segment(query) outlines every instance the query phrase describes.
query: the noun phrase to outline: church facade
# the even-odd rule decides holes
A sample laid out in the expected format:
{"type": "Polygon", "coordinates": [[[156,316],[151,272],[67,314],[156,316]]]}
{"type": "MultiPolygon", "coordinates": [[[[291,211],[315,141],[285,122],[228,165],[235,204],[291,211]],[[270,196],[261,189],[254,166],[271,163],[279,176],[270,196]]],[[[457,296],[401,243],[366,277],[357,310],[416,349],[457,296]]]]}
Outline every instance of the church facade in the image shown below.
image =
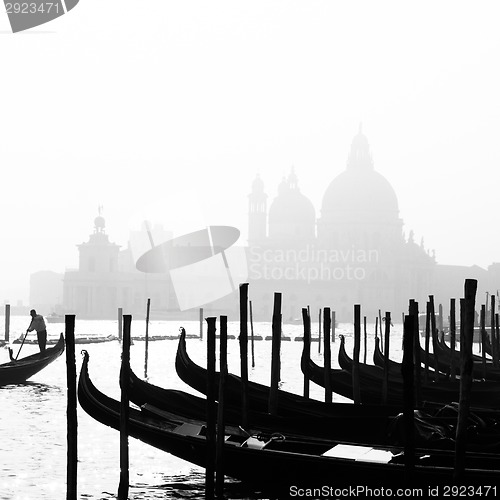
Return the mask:
{"type": "Polygon", "coordinates": [[[122,308],[124,314],[145,315],[147,301],[149,297],[155,310],[167,311],[176,307],[175,297],[172,291],[167,275],[153,275],[141,273],[135,269],[135,265],[129,248],[121,249],[119,245],[110,241],[105,229],[105,220],[100,213],[94,220],[94,230],[87,242],[77,245],[79,253],[79,262],[78,269],[65,271],[63,282],[63,310],[69,314],[75,314],[83,318],[93,319],[116,318],[118,308],[122,308]]]}

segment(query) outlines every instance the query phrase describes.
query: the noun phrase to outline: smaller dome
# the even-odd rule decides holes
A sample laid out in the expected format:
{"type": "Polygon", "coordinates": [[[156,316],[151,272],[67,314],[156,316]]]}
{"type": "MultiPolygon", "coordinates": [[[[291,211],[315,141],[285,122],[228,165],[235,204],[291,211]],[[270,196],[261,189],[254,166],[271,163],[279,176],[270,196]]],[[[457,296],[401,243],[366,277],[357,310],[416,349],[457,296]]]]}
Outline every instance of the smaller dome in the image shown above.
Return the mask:
{"type": "Polygon", "coordinates": [[[278,195],[272,203],[269,210],[269,236],[277,238],[302,237],[313,238],[315,231],[316,216],[314,207],[311,201],[299,191],[297,178],[293,169],[287,179],[283,179],[278,188],[278,195]]]}
{"type": "Polygon", "coordinates": [[[315,210],[311,201],[298,190],[281,193],[273,202],[269,210],[269,220],[270,224],[275,223],[277,224],[281,221],[310,222],[311,220],[314,224],[315,216],[315,210]]]}
{"type": "Polygon", "coordinates": [[[94,225],[96,229],[104,229],[105,227],[105,218],[99,215],[94,220],[94,225]]]}

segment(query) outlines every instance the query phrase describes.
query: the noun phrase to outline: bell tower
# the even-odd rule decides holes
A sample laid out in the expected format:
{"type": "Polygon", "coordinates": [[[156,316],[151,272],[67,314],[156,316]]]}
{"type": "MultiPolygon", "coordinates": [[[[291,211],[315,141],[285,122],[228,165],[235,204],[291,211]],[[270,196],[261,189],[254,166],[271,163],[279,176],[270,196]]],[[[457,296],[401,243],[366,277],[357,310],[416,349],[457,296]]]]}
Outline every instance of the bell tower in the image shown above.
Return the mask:
{"type": "Polygon", "coordinates": [[[105,230],[105,220],[102,214],[102,206],[98,207],[98,215],[94,220],[94,232],[89,237],[88,242],[78,245],[79,251],[79,269],[81,272],[94,273],[103,273],[116,272],[118,269],[118,263],[119,245],[110,242],[105,230]]]}

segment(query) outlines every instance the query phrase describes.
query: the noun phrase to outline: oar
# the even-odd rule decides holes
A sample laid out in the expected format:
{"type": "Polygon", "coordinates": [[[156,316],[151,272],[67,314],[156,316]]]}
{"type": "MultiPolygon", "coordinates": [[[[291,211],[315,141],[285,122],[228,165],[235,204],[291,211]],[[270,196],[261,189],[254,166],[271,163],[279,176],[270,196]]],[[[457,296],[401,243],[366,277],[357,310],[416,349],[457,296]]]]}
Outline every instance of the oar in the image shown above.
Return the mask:
{"type": "Polygon", "coordinates": [[[23,340],[19,350],[15,358],[16,361],[24,344],[26,338],[29,332],[27,329],[25,336],[24,335],[23,340]]]}

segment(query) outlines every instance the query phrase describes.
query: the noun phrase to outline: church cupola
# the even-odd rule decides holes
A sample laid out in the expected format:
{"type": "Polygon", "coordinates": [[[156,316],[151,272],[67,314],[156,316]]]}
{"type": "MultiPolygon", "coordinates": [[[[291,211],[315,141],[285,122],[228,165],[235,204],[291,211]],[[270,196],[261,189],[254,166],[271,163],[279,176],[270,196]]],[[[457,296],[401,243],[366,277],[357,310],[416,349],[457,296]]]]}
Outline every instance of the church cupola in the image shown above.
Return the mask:
{"type": "Polygon", "coordinates": [[[119,245],[110,242],[105,230],[105,220],[102,214],[102,206],[98,207],[98,215],[94,220],[94,232],[90,236],[88,242],[78,245],[79,253],[79,270],[83,272],[97,273],[116,272],[118,268],[118,263],[119,245]]]}
{"type": "Polygon", "coordinates": [[[293,190],[297,189],[298,191],[298,179],[295,172],[295,169],[292,165],[291,171],[287,179],[288,189],[293,190]]]}
{"type": "Polygon", "coordinates": [[[374,170],[373,161],[368,141],[366,137],[362,132],[362,126],[360,123],[358,134],[353,139],[347,163],[347,169],[374,170]]]}
{"type": "Polygon", "coordinates": [[[98,215],[94,220],[94,234],[99,233],[105,234],[105,220],[102,214],[103,209],[102,205],[99,205],[98,210],[98,215]]]}

